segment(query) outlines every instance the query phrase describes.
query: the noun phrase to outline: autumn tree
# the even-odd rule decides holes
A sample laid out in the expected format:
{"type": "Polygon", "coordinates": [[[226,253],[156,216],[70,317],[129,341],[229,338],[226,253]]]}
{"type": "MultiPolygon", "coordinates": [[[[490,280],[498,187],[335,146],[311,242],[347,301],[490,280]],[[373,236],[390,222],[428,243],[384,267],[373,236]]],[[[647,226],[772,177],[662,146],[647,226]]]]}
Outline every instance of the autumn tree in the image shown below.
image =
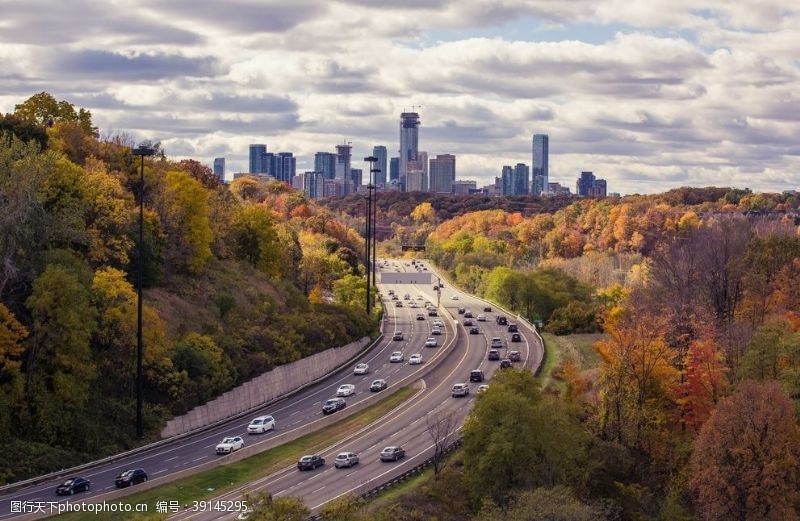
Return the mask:
{"type": "Polygon", "coordinates": [[[81,129],[86,135],[97,137],[98,129],[92,125],[91,111],[81,108],[76,111],[74,105],[64,100],[58,101],[50,94],[46,92],[41,92],[30,97],[22,103],[15,106],[15,115],[25,120],[34,122],[42,126],[51,125],[60,122],[75,122],[79,124],[81,129]]]}
{"type": "Polygon", "coordinates": [[[790,401],[775,382],[759,383],[746,380],[733,395],[723,400],[701,429],[691,458],[692,474],[691,485],[696,497],[697,510],[702,519],[711,520],[789,520],[798,519],[796,507],[800,498],[800,440],[790,401]]]}
{"type": "Polygon", "coordinates": [[[23,388],[24,382],[21,370],[23,355],[25,348],[22,342],[28,337],[29,332],[16,318],[6,306],[0,303],[0,414],[0,432],[10,432],[12,414],[18,418],[18,409],[22,403],[23,388]]]}
{"type": "Polygon", "coordinates": [[[276,276],[281,268],[280,264],[281,258],[278,245],[274,216],[268,209],[260,205],[245,205],[240,207],[232,223],[231,230],[232,249],[238,258],[246,261],[269,276],[276,276]]]}
{"type": "Polygon", "coordinates": [[[259,521],[307,521],[311,511],[306,507],[302,499],[295,496],[290,496],[274,497],[265,491],[260,493],[244,496],[248,504],[252,509],[252,513],[247,518],[248,520],[259,521]]]}
{"type": "Polygon", "coordinates": [[[104,163],[91,159],[85,164],[86,178],[86,207],[85,214],[89,261],[95,265],[110,265],[118,267],[128,266],[129,253],[133,248],[133,241],[130,235],[133,215],[133,199],[129,193],[125,191],[119,179],[107,173],[104,163]]]}
{"type": "Polygon", "coordinates": [[[568,487],[556,487],[554,488],[540,488],[525,491],[513,498],[509,507],[504,510],[494,505],[489,505],[481,510],[479,518],[483,521],[523,521],[536,520],[559,521],[594,521],[603,518],[601,510],[581,502],[568,487]]]}
{"type": "Polygon", "coordinates": [[[192,332],[184,336],[176,346],[173,358],[175,368],[180,371],[185,371],[188,377],[187,401],[191,405],[203,403],[230,387],[235,377],[229,357],[209,336],[192,332]]]}
{"type": "Polygon", "coordinates": [[[688,426],[699,429],[713,411],[727,387],[727,367],[724,362],[724,355],[718,348],[713,339],[707,338],[700,340],[693,341],[690,346],[684,363],[685,371],[685,377],[679,387],[678,393],[679,397],[678,402],[683,411],[682,421],[688,426]]]}
{"type": "Polygon", "coordinates": [[[198,181],[207,188],[213,189],[220,185],[220,180],[209,167],[193,159],[184,159],[179,162],[180,167],[192,177],[198,181]]]}
{"type": "Polygon", "coordinates": [[[208,194],[200,182],[194,179],[184,172],[172,171],[166,174],[163,186],[157,198],[156,205],[162,225],[170,246],[165,252],[168,266],[196,273],[202,269],[211,255],[210,245],[212,238],[211,229],[209,221],[208,194]]]}
{"type": "Polygon", "coordinates": [[[434,222],[436,215],[431,203],[426,201],[416,206],[410,215],[413,220],[418,223],[424,223],[422,222],[430,223],[434,222]]]}

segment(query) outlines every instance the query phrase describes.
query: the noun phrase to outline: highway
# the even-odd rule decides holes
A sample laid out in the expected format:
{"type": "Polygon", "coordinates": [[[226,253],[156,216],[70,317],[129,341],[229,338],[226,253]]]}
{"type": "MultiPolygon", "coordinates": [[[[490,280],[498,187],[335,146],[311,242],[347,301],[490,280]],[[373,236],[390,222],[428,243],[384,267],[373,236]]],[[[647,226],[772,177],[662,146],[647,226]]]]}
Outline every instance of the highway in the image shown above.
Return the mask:
{"type": "MultiPolygon", "coordinates": [[[[432,454],[432,441],[426,427],[426,414],[437,411],[457,413],[460,423],[469,411],[477,384],[473,384],[470,398],[451,398],[450,393],[453,383],[469,381],[469,370],[481,368],[489,376],[500,364],[485,360],[489,339],[494,336],[502,337],[509,348],[521,351],[524,364],[531,368],[539,366],[543,351],[534,335],[520,326],[524,342],[512,344],[506,327],[494,324],[495,313],[483,313],[484,303],[445,285],[441,295],[441,306],[447,310],[442,317],[428,317],[423,305],[424,301],[438,302],[432,284],[378,284],[386,305],[385,338],[359,361],[370,364],[370,373],[360,376],[353,375],[352,366],[333,374],[323,382],[241,419],[230,421],[206,431],[86,471],[80,475],[91,480],[92,490],[69,497],[70,501],[94,502],[117,497],[114,479],[124,469],[141,467],[147,471],[151,486],[170,481],[188,469],[223,461],[231,456],[217,456],[213,449],[224,436],[244,436],[246,448],[269,443],[276,436],[291,440],[298,431],[323,422],[322,403],[333,396],[341,383],[353,383],[357,394],[345,398],[349,407],[365,400],[374,402],[397,386],[401,379],[407,386],[434,365],[422,381],[423,390],[371,427],[331,446],[321,454],[326,458],[326,467],[302,473],[293,466],[215,499],[240,499],[244,493],[267,489],[273,495],[300,495],[311,509],[316,509],[327,501],[347,493],[363,491],[415,465],[432,454]],[[260,435],[246,435],[246,428],[251,418],[270,413],[276,420],[276,431],[260,435]],[[482,329],[479,335],[468,335],[456,310],[459,306],[487,316],[487,322],[474,322],[482,329]],[[332,463],[336,453],[349,450],[360,454],[360,464],[350,469],[335,470],[332,463]],[[380,463],[378,455],[385,445],[401,445],[406,451],[407,457],[397,463],[380,463]],[[424,348],[435,318],[444,321],[443,334],[436,337],[440,347],[424,348]],[[390,387],[381,393],[370,393],[368,386],[376,378],[386,379],[390,387]],[[412,353],[421,353],[426,361],[421,365],[408,365],[408,359],[412,353]],[[389,354],[397,350],[404,352],[404,363],[389,363],[389,354]],[[404,332],[404,341],[391,341],[394,330],[404,332]],[[398,302],[387,298],[390,288],[399,296],[398,302]],[[423,320],[416,320],[417,313],[423,313],[423,320]],[[412,301],[420,307],[409,307],[412,301]],[[409,293],[410,300],[402,300],[409,293]]],[[[0,520],[21,516],[10,512],[11,501],[65,501],[53,492],[62,479],[24,488],[0,496],[0,520]]],[[[180,513],[174,519],[218,519],[227,516],[216,512],[203,514],[180,513]]],[[[385,271],[414,271],[409,261],[386,261],[385,271]]],[[[337,419],[349,413],[346,409],[331,415],[337,419]]]]}
{"type": "MultiPolygon", "coordinates": [[[[491,384],[491,376],[499,367],[499,362],[486,360],[491,337],[501,337],[506,347],[500,350],[502,356],[514,348],[522,353],[522,365],[533,369],[541,363],[543,351],[535,335],[520,325],[523,342],[512,343],[507,327],[495,324],[496,311],[484,312],[485,303],[469,295],[459,292],[445,284],[441,297],[441,306],[447,310],[442,320],[460,329],[454,347],[432,372],[424,376],[424,390],[411,401],[391,412],[377,425],[363,432],[336,442],[321,452],[327,465],[313,471],[300,471],[293,465],[264,478],[217,497],[212,501],[235,501],[247,493],[267,491],[275,497],[287,495],[300,496],[314,512],[327,502],[348,493],[361,493],[400,474],[433,455],[433,441],[428,431],[426,416],[433,413],[456,414],[460,426],[470,410],[479,384],[470,384],[471,392],[468,398],[451,397],[452,384],[469,381],[469,371],[481,368],[487,376],[487,383],[491,384]],[[474,316],[486,314],[486,322],[471,321],[480,328],[480,335],[471,335],[463,325],[464,316],[457,313],[459,307],[472,311],[474,316]],[[388,445],[399,445],[405,449],[406,457],[398,462],[380,462],[379,453],[388,445]],[[359,464],[351,468],[336,469],[332,463],[338,452],[355,452],[360,458],[359,464]]],[[[402,298],[407,292],[413,298],[420,295],[435,304],[436,296],[432,285],[395,284],[391,285],[378,284],[385,298],[391,289],[402,298]]],[[[202,521],[217,519],[234,519],[235,515],[216,512],[181,512],[168,519],[202,521]]],[[[405,346],[406,358],[411,351],[428,354],[435,349],[420,347],[415,343],[405,346]]],[[[389,261],[387,269],[409,270],[408,261],[389,261]]],[[[415,315],[418,309],[409,309],[404,302],[404,309],[415,315]]],[[[396,301],[385,300],[390,309],[396,301]]],[[[418,341],[424,341],[425,334],[418,336],[418,341]]],[[[432,268],[425,262],[428,272],[432,268]]],[[[405,327],[410,322],[400,322],[405,327]]]]}

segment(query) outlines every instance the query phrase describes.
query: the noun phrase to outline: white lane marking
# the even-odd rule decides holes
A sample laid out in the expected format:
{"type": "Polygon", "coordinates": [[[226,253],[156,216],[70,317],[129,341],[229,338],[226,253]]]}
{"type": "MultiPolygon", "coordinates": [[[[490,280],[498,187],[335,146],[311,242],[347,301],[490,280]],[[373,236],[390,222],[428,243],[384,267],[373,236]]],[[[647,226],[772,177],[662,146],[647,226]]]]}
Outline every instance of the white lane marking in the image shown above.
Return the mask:
{"type": "Polygon", "coordinates": [[[209,456],[202,456],[195,459],[191,460],[193,462],[197,462],[207,458],[209,456]]]}
{"type": "Polygon", "coordinates": [[[172,461],[179,458],[177,457],[179,456],[175,456],[171,458],[170,458],[164,461],[167,462],[172,461]]]}

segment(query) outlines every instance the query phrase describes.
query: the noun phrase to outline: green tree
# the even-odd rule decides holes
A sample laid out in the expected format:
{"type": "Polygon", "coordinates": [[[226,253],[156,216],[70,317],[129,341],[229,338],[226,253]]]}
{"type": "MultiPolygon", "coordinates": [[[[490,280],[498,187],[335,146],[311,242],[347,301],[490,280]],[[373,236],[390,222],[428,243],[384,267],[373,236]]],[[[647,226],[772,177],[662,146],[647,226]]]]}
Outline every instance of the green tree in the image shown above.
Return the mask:
{"type": "Polygon", "coordinates": [[[484,521],[521,521],[536,520],[559,521],[594,521],[602,518],[602,512],[598,509],[581,502],[569,488],[563,487],[541,488],[525,491],[513,498],[505,511],[495,505],[489,505],[481,510],[480,519],[484,521]]]}
{"type": "Polygon", "coordinates": [[[64,100],[58,101],[50,94],[46,92],[41,92],[30,97],[21,104],[16,105],[14,115],[24,120],[34,122],[42,126],[49,125],[59,122],[77,122],[87,136],[98,136],[98,129],[92,125],[91,111],[81,108],[76,111],[74,105],[64,100]]]}
{"type": "Polygon", "coordinates": [[[489,390],[479,398],[463,429],[465,472],[467,486],[476,499],[487,498],[502,506],[506,506],[512,493],[526,488],[567,484],[576,481],[585,460],[586,436],[573,412],[561,401],[552,397],[542,397],[536,381],[529,371],[505,370],[496,375],[489,390]]]}
{"type": "Polygon", "coordinates": [[[280,263],[281,259],[275,227],[275,220],[273,215],[265,206],[248,204],[241,207],[233,221],[231,234],[233,242],[233,250],[237,258],[246,261],[261,271],[272,277],[277,276],[281,268],[280,263]]]}
{"type": "Polygon", "coordinates": [[[23,402],[23,381],[21,369],[24,347],[23,342],[29,335],[28,331],[16,318],[6,306],[0,303],[0,432],[8,433],[11,428],[12,417],[18,418],[19,409],[23,402]]]}
{"type": "MultiPolygon", "coordinates": [[[[353,275],[346,275],[333,283],[333,291],[337,302],[346,306],[356,309],[364,309],[366,298],[366,283],[364,277],[353,275]]],[[[374,287],[370,289],[374,292],[374,287]]]]}
{"type": "Polygon", "coordinates": [[[176,346],[172,361],[178,371],[185,371],[188,377],[188,391],[187,402],[192,404],[203,403],[229,388],[233,383],[235,378],[231,362],[228,356],[210,337],[196,333],[188,333],[176,346]]]}
{"type": "Polygon", "coordinates": [[[349,494],[333,500],[321,507],[320,512],[320,517],[326,521],[357,521],[364,518],[364,500],[352,494],[349,494]]]}
{"type": "Polygon", "coordinates": [[[96,328],[96,312],[91,305],[89,293],[76,276],[59,266],[50,265],[34,282],[32,293],[26,303],[32,317],[32,336],[26,367],[28,382],[27,392],[33,413],[36,429],[45,440],[56,441],[60,433],[72,427],[73,417],[88,400],[91,386],[96,374],[96,368],[90,349],[90,339],[96,328]]]}
{"type": "Polygon", "coordinates": [[[295,496],[286,496],[273,498],[271,494],[265,493],[260,493],[250,496],[246,496],[248,503],[252,507],[253,511],[247,520],[260,521],[307,521],[311,511],[306,507],[302,499],[295,496]]]}

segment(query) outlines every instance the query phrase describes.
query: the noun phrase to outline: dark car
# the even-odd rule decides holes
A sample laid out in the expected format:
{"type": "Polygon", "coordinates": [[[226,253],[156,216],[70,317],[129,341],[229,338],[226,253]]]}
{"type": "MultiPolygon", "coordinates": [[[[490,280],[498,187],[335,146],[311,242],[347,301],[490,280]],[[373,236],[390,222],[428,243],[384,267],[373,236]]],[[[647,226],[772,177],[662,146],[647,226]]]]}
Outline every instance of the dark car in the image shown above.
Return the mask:
{"type": "Polygon", "coordinates": [[[395,332],[393,336],[393,340],[396,341],[401,341],[404,339],[403,334],[402,332],[395,332]]]}
{"type": "Polygon", "coordinates": [[[438,316],[437,310],[432,308],[428,310],[428,315],[431,316],[438,316]]]}
{"type": "Polygon", "coordinates": [[[142,469],[133,469],[131,470],[127,470],[122,473],[116,478],[115,482],[116,488],[122,488],[146,482],[148,478],[146,472],[142,469]]]}
{"type": "Polygon", "coordinates": [[[500,367],[501,369],[508,368],[512,367],[512,363],[511,360],[507,359],[503,359],[500,363],[500,367]]]}
{"type": "Polygon", "coordinates": [[[400,447],[389,446],[389,447],[384,448],[380,455],[380,460],[385,462],[390,461],[397,461],[405,456],[405,451],[400,447]]]}
{"type": "Polygon", "coordinates": [[[507,331],[511,333],[518,332],[518,327],[517,325],[512,323],[513,324],[508,324],[507,331]]]}
{"type": "Polygon", "coordinates": [[[485,306],[483,309],[484,312],[492,312],[492,307],[490,306],[485,306]]]}
{"type": "Polygon", "coordinates": [[[72,495],[78,492],[90,491],[90,481],[84,478],[78,477],[68,479],[56,488],[56,495],[72,495]]]}
{"type": "Polygon", "coordinates": [[[517,362],[521,361],[521,356],[519,351],[509,351],[508,355],[508,359],[512,362],[517,362]]]}
{"type": "Polygon", "coordinates": [[[500,360],[500,354],[498,350],[494,349],[490,349],[488,352],[488,360],[493,361],[500,360]]]}
{"type": "Polygon", "coordinates": [[[324,466],[325,462],[324,458],[317,454],[313,455],[306,455],[301,457],[298,462],[297,466],[299,470],[313,470],[321,466],[324,466]]]}
{"type": "Polygon", "coordinates": [[[387,388],[387,382],[383,379],[376,379],[371,383],[370,387],[370,391],[373,392],[379,392],[387,388]]]}
{"type": "Polygon", "coordinates": [[[522,340],[521,335],[518,333],[513,333],[511,336],[511,341],[514,342],[521,342],[522,340]]]}
{"type": "Polygon", "coordinates": [[[482,370],[476,369],[477,370],[472,370],[470,373],[470,382],[483,382],[484,380],[484,374],[482,370]]]}
{"type": "Polygon", "coordinates": [[[498,315],[496,318],[496,323],[499,325],[506,325],[507,323],[507,319],[506,317],[502,315],[498,315]]]}
{"type": "Polygon", "coordinates": [[[463,321],[463,325],[466,326],[472,326],[473,324],[472,320],[470,319],[464,319],[463,321]]]}
{"type": "Polygon", "coordinates": [[[345,400],[342,398],[333,398],[327,400],[323,406],[322,410],[323,414],[331,414],[341,409],[345,408],[346,404],[345,400]]]}
{"type": "Polygon", "coordinates": [[[471,334],[476,335],[480,333],[479,328],[474,326],[472,327],[470,327],[469,332],[471,334]]]}
{"type": "Polygon", "coordinates": [[[465,308],[458,308],[457,311],[458,314],[464,314],[465,312],[465,308]]]}
{"type": "Polygon", "coordinates": [[[465,311],[464,316],[466,318],[473,318],[473,315],[471,311],[465,311]]]}

